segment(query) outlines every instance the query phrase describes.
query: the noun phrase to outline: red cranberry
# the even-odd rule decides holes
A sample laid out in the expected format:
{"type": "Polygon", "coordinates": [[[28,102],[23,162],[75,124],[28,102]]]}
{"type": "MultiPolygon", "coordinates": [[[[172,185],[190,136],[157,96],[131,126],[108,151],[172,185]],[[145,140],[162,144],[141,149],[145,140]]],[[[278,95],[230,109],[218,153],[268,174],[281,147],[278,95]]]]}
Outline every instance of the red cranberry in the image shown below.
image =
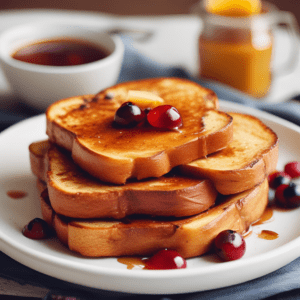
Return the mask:
{"type": "Polygon", "coordinates": [[[286,207],[286,200],[283,193],[284,191],[288,186],[288,184],[283,184],[278,187],[277,188],[275,192],[275,198],[278,203],[282,206],[286,207]]]}
{"type": "Polygon", "coordinates": [[[23,235],[31,239],[43,239],[48,238],[51,234],[51,230],[48,225],[44,220],[39,218],[34,218],[36,219],[31,220],[28,224],[24,226],[23,231],[22,230],[23,235]]]}
{"type": "Polygon", "coordinates": [[[283,172],[275,172],[271,174],[270,174],[268,178],[270,187],[274,189],[275,189],[279,186],[283,184],[288,184],[291,179],[291,178],[287,173],[283,172]]]}
{"type": "Polygon", "coordinates": [[[144,111],[142,110],[136,105],[131,102],[124,102],[116,112],[114,117],[114,121],[117,125],[125,127],[133,127],[140,123],[146,119],[146,115],[144,111]]]}
{"type": "Polygon", "coordinates": [[[292,161],[294,162],[287,163],[285,166],[284,171],[289,175],[290,175],[291,178],[299,177],[300,175],[300,162],[298,161],[292,161]]]}
{"type": "Polygon", "coordinates": [[[288,187],[285,189],[283,193],[285,198],[286,198],[289,204],[289,207],[293,208],[298,207],[300,206],[300,186],[293,183],[290,183],[288,187]]]}
{"type": "Polygon", "coordinates": [[[275,197],[281,206],[288,208],[295,208],[300,206],[300,186],[296,184],[292,182],[289,184],[279,186],[276,190],[275,197]]]}
{"type": "Polygon", "coordinates": [[[222,259],[226,261],[230,261],[240,259],[244,254],[246,250],[246,244],[244,238],[238,233],[232,230],[225,230],[221,232],[220,232],[215,239],[214,243],[216,252],[218,256],[222,259]]]}
{"type": "Polygon", "coordinates": [[[177,109],[174,107],[170,105],[162,105],[156,107],[149,111],[147,115],[147,119],[150,125],[157,128],[166,129],[176,129],[182,126],[182,120],[180,115],[177,109]]]}
{"type": "Polygon", "coordinates": [[[145,261],[145,269],[154,270],[179,269],[187,268],[187,264],[185,259],[176,251],[175,250],[163,249],[158,252],[150,258],[146,260],[145,261]]]}

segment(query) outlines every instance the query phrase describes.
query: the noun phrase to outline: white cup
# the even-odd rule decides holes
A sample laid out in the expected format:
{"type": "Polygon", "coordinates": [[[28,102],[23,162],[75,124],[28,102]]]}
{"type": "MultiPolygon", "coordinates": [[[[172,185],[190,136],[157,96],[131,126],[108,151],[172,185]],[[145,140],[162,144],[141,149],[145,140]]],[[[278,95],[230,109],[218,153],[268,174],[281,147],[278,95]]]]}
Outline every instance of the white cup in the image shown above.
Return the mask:
{"type": "Polygon", "coordinates": [[[112,36],[100,30],[79,25],[62,23],[41,23],[39,22],[11,28],[1,33],[0,38],[0,63],[7,80],[16,96],[22,99],[29,104],[40,109],[46,109],[51,103],[64,98],[81,95],[94,94],[116,83],[121,69],[124,52],[124,46],[120,38],[116,36],[112,36]],[[58,38],[69,38],[85,40],[99,46],[108,52],[108,56],[100,60],[85,64],[73,66],[55,66],[41,65],[25,62],[12,58],[12,54],[23,46],[30,44],[39,40],[57,39],[58,38]]]}

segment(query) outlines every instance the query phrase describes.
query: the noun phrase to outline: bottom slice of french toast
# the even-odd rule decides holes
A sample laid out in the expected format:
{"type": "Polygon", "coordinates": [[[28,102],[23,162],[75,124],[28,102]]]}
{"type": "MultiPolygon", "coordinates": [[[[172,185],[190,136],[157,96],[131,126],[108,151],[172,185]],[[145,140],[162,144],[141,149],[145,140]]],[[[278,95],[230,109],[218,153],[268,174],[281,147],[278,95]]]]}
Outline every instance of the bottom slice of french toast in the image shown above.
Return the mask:
{"type": "MultiPolygon", "coordinates": [[[[166,248],[177,250],[183,257],[188,258],[199,256],[204,254],[210,250],[214,239],[221,231],[229,229],[242,233],[247,231],[250,225],[261,217],[268,203],[268,182],[266,178],[262,183],[247,191],[238,194],[227,196],[220,195],[216,205],[207,211],[191,217],[184,218],[158,219],[131,217],[121,220],[88,219],[86,220],[67,218],[55,213],[51,207],[48,195],[47,190],[41,193],[41,207],[44,220],[54,228],[59,239],[63,243],[68,246],[70,250],[77,252],[84,256],[91,257],[149,256],[160,250],[166,248]]],[[[39,180],[40,190],[43,185],[39,180]]]]}

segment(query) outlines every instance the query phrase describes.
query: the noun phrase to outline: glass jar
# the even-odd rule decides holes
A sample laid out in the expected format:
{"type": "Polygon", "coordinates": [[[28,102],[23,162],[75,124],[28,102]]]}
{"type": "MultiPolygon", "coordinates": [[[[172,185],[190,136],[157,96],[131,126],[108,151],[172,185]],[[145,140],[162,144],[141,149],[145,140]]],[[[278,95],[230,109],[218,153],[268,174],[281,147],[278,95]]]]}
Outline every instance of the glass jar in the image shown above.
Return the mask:
{"type": "Polygon", "coordinates": [[[203,27],[199,39],[199,75],[201,78],[214,80],[221,82],[257,98],[265,97],[269,92],[272,80],[276,76],[290,72],[296,64],[298,57],[298,25],[292,13],[280,11],[274,6],[266,2],[262,2],[262,13],[247,17],[231,17],[209,13],[205,9],[203,0],[194,10],[201,18],[203,22],[203,27]],[[273,31],[276,26],[284,26],[294,40],[290,57],[286,60],[286,64],[278,70],[274,70],[272,66],[274,39],[273,31]]]}

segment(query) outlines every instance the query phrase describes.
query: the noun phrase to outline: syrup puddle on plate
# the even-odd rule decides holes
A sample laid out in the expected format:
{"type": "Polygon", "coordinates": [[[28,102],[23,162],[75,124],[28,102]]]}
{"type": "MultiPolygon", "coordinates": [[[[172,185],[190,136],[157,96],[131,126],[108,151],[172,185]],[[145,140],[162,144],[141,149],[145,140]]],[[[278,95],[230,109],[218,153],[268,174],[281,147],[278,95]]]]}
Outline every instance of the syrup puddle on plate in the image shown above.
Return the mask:
{"type": "Polygon", "coordinates": [[[267,240],[273,240],[278,238],[279,236],[279,234],[273,231],[269,230],[262,230],[258,235],[259,238],[267,240]]]}
{"type": "Polygon", "coordinates": [[[19,190],[9,190],[11,191],[7,191],[8,198],[9,197],[13,199],[21,199],[27,196],[27,192],[19,190]]]}
{"type": "Polygon", "coordinates": [[[118,262],[127,266],[127,269],[131,269],[130,270],[137,267],[140,269],[143,269],[145,267],[145,263],[144,263],[142,258],[134,257],[121,257],[117,259],[118,262]]]}
{"type": "Polygon", "coordinates": [[[262,216],[261,215],[260,219],[253,223],[252,226],[255,226],[267,223],[267,222],[272,221],[273,213],[274,209],[271,207],[267,207],[264,212],[262,216]]]}
{"type": "MultiPolygon", "coordinates": [[[[251,225],[254,226],[264,224],[268,222],[272,221],[272,220],[274,209],[273,207],[267,207],[264,212],[260,219],[253,224],[251,225]]],[[[279,234],[273,231],[269,230],[262,230],[258,235],[258,236],[260,239],[271,240],[277,239],[279,236],[279,234]]]]}
{"type": "MultiPolygon", "coordinates": [[[[264,212],[260,219],[255,222],[251,225],[249,229],[243,236],[245,238],[249,237],[252,233],[253,231],[253,227],[256,226],[264,224],[272,221],[274,209],[273,207],[267,207],[264,212]]],[[[279,234],[273,231],[269,230],[261,230],[261,232],[257,234],[257,235],[260,239],[271,240],[277,239],[279,236],[279,234]]]]}

